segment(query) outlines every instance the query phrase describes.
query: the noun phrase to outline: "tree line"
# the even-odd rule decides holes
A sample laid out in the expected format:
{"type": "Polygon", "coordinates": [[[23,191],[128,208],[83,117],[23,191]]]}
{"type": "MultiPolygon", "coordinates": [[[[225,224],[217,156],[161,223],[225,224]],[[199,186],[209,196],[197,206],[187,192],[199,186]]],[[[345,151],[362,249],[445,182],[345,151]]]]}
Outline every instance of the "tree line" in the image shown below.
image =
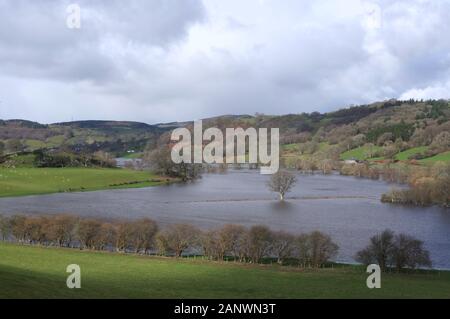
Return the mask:
{"type": "Polygon", "coordinates": [[[8,217],[0,217],[0,238],[5,241],[11,241],[25,244],[74,248],[93,250],[107,250],[127,253],[154,254],[165,256],[180,257],[184,255],[201,255],[212,260],[222,260],[230,258],[236,261],[243,262],[259,263],[266,259],[274,259],[281,264],[293,259],[299,263],[313,267],[321,267],[337,254],[338,247],[329,236],[317,231],[297,236],[283,232],[275,232],[262,225],[253,226],[249,228],[240,225],[228,224],[218,228],[204,231],[189,224],[173,224],[161,230],[154,220],[146,218],[135,220],[125,220],[107,221],[91,218],[81,218],[69,215],[33,216],[19,215],[8,217]]]}
{"type": "Polygon", "coordinates": [[[41,149],[30,152],[21,151],[16,153],[5,155],[1,154],[2,147],[0,143],[0,165],[9,168],[20,166],[24,161],[28,165],[39,168],[54,168],[77,167],[93,167],[114,168],[117,166],[114,158],[111,154],[101,151],[96,152],[92,154],[82,153],[75,153],[69,150],[55,150],[41,149]]]}
{"type": "MultiPolygon", "coordinates": [[[[0,216],[0,240],[25,244],[94,250],[102,250],[126,253],[149,254],[172,257],[199,255],[216,261],[231,260],[244,263],[261,263],[275,261],[280,264],[297,265],[301,267],[322,267],[328,264],[337,254],[339,247],[327,234],[317,231],[297,235],[282,231],[274,231],[263,225],[245,227],[241,225],[229,224],[213,229],[203,230],[189,224],[174,224],[161,229],[156,222],[148,218],[133,220],[103,220],[91,218],[82,218],[71,215],[59,214],[61,215],[38,216],[16,215],[10,217],[0,216]]],[[[423,242],[405,234],[394,235],[391,231],[388,230],[371,238],[369,246],[357,253],[355,259],[364,264],[378,263],[383,270],[393,266],[399,270],[405,268],[415,268],[419,266],[431,266],[429,254],[423,247],[423,242]]]]}
{"type": "Polygon", "coordinates": [[[382,195],[381,201],[388,203],[406,204],[420,206],[439,205],[443,207],[450,207],[450,164],[448,164],[438,163],[431,167],[426,167],[421,169],[415,168],[407,174],[407,181],[410,188],[404,189],[394,189],[387,193],[382,195]]]}
{"type": "Polygon", "coordinates": [[[399,271],[405,268],[414,269],[420,266],[431,267],[432,264],[429,253],[423,246],[423,242],[409,235],[401,233],[397,234],[388,229],[381,233],[371,237],[369,245],[365,248],[357,253],[355,257],[355,260],[364,264],[378,264],[381,270],[385,271],[390,268],[393,268],[399,271]]]}

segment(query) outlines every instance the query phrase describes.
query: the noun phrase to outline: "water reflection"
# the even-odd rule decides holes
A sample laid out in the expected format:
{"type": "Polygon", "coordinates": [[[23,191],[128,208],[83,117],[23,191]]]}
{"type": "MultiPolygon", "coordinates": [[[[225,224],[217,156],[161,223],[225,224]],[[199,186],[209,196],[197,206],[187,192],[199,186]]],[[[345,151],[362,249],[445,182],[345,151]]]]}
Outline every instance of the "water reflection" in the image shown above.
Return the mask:
{"type": "Polygon", "coordinates": [[[289,199],[288,199],[284,201],[272,201],[271,203],[272,209],[278,212],[291,212],[295,211],[295,207],[290,201],[289,203],[289,199]]]}

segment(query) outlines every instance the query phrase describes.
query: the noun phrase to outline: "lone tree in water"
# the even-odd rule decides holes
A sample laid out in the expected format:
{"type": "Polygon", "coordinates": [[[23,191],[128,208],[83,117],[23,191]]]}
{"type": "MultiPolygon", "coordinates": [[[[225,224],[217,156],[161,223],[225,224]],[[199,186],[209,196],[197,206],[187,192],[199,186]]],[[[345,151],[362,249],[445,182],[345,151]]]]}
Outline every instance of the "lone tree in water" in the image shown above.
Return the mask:
{"type": "Polygon", "coordinates": [[[277,173],[273,174],[269,182],[268,183],[268,187],[273,191],[279,193],[280,197],[280,200],[283,201],[286,193],[288,193],[295,184],[296,183],[296,179],[295,175],[289,172],[285,171],[278,171],[277,173]]]}

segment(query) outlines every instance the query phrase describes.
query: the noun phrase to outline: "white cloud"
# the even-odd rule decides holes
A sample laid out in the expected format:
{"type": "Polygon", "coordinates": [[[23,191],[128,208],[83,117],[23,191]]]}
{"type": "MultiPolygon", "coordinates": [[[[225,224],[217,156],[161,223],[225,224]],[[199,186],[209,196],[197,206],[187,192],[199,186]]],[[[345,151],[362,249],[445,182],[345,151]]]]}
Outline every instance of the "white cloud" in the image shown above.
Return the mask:
{"type": "Polygon", "coordinates": [[[416,100],[425,99],[450,99],[450,80],[448,82],[425,87],[426,88],[414,88],[407,91],[402,94],[400,98],[405,100],[410,99],[418,99],[416,100]]]}

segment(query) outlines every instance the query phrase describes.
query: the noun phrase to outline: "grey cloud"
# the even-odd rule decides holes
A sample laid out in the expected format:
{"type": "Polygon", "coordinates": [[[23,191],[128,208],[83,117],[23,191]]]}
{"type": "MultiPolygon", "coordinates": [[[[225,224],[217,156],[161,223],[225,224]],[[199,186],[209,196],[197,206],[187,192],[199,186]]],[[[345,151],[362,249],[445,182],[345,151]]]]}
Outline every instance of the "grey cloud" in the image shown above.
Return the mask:
{"type": "Polygon", "coordinates": [[[127,43],[134,42],[146,46],[166,46],[183,38],[186,34],[186,28],[192,23],[202,20],[204,13],[200,0],[191,0],[179,1],[175,0],[123,1],[116,0],[106,1],[90,1],[82,0],[77,2],[81,8],[81,18],[82,28],[78,30],[66,28],[67,7],[70,2],[66,0],[61,2],[48,0],[32,1],[21,0],[15,1],[2,0],[0,4],[0,66],[4,74],[23,77],[42,77],[54,80],[108,82],[118,75],[118,66],[110,54],[101,46],[110,39],[124,39],[127,43]]]}
{"type": "Polygon", "coordinates": [[[194,23],[203,21],[205,12],[201,1],[195,0],[185,0],[181,1],[177,0],[148,0],[144,1],[138,0],[131,0],[127,1],[119,0],[114,0],[94,2],[84,0],[80,5],[94,10],[93,21],[88,21],[99,30],[125,37],[129,40],[133,40],[152,45],[165,46],[173,41],[179,40],[186,35],[186,30],[188,26],[194,23]]]}
{"type": "Polygon", "coordinates": [[[79,0],[83,17],[81,30],[70,30],[65,27],[65,6],[70,2],[42,1],[14,1],[0,0],[0,83],[11,89],[1,93],[0,100],[5,101],[0,112],[0,117],[23,117],[48,122],[85,118],[139,120],[149,122],[186,120],[228,113],[247,113],[262,112],[271,114],[327,111],[351,104],[366,103],[391,97],[436,97],[449,98],[450,68],[450,3],[446,1],[402,0],[377,2],[381,10],[381,28],[369,29],[364,25],[365,14],[363,8],[368,1],[350,0],[344,8],[340,1],[312,1],[207,0],[93,1],[79,0]],[[64,110],[57,109],[64,104],[64,110]]]}

